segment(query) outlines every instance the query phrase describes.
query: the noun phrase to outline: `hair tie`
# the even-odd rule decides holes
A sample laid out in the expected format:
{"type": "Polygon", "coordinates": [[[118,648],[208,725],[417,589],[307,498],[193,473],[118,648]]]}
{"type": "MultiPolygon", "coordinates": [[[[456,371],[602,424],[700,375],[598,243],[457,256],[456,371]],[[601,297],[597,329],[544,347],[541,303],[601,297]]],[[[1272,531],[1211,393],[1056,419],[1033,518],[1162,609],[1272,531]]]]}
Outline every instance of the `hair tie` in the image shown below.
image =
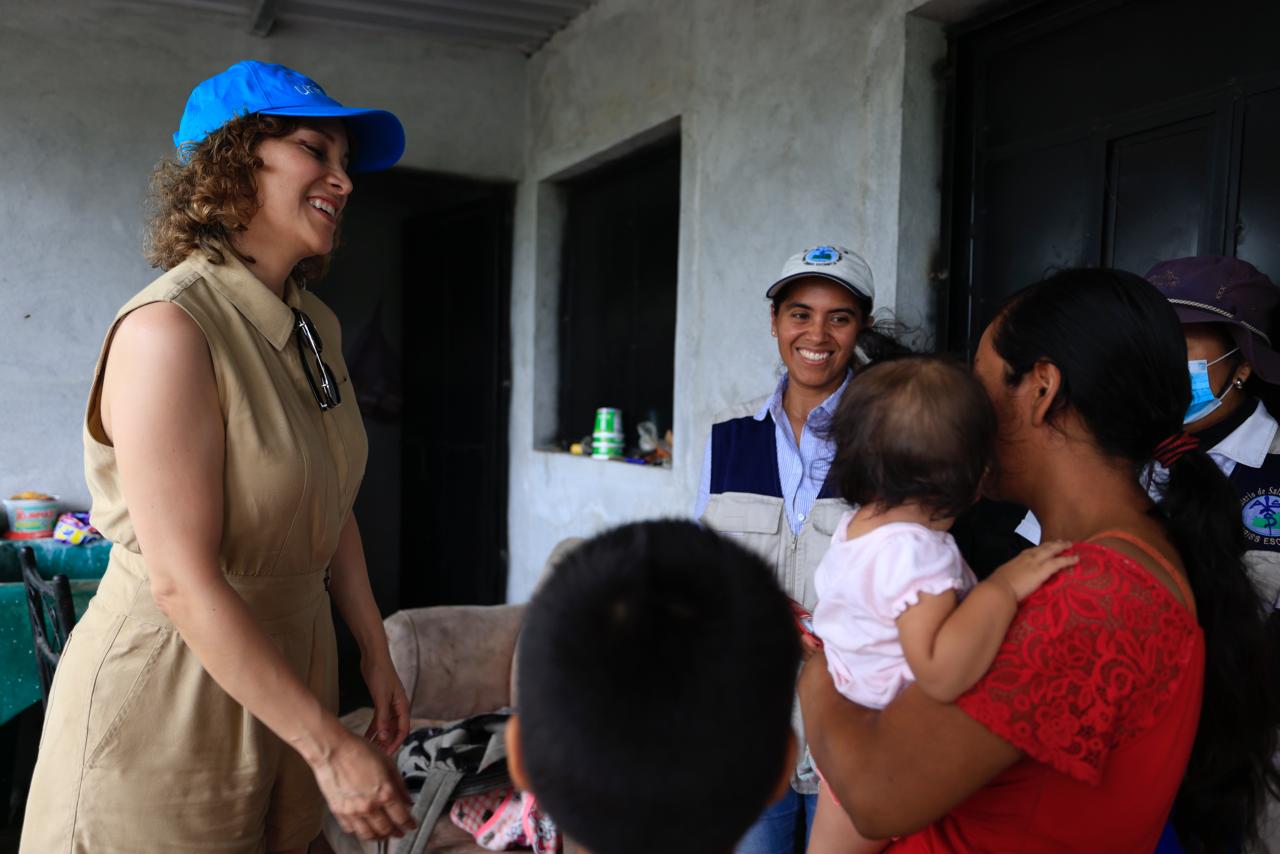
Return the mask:
{"type": "Polygon", "coordinates": [[[1158,462],[1166,468],[1170,467],[1187,453],[1198,448],[1200,444],[1199,439],[1184,432],[1178,432],[1159,443],[1153,451],[1153,459],[1158,462]]]}

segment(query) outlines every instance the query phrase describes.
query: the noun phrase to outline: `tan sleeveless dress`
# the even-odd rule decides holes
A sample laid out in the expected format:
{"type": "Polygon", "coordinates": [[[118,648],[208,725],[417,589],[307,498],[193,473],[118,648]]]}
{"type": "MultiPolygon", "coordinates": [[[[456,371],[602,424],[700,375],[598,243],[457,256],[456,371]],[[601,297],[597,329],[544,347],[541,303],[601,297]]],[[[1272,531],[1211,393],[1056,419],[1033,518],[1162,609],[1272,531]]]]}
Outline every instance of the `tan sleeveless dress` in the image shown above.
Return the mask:
{"type": "MultiPolygon", "coordinates": [[[[151,597],[146,568],[122,495],[115,457],[101,429],[98,401],[114,324],[99,358],[84,431],[86,477],[93,500],[92,522],[114,545],[101,587],[72,635],[55,677],[23,829],[21,854],[150,854],[192,852],[260,852],[305,845],[320,832],[323,802],[306,763],[213,682],[151,597]]],[[[336,658],[325,575],[364,472],[367,441],[342,355],[338,320],[317,298],[288,284],[281,302],[229,252],[218,266],[197,253],[151,284],[122,308],[116,320],[148,302],[167,301],[184,309],[204,332],[212,357],[226,430],[222,565],[227,578],[300,676],[331,710],[337,709],[336,658]],[[296,347],[292,306],[311,317],[324,343],[323,357],[339,380],[342,404],[322,413],[306,380],[296,347]]]]}

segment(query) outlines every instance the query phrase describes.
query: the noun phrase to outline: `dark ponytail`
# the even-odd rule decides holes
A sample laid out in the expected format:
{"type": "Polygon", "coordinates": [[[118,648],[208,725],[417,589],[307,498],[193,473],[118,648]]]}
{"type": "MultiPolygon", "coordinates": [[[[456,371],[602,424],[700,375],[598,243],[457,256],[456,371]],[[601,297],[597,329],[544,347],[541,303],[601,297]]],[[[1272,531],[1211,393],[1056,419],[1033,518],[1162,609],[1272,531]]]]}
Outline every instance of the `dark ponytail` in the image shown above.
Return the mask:
{"type": "Polygon", "coordinates": [[[1182,556],[1197,603],[1198,617],[1206,637],[1206,666],[1204,696],[1196,742],[1173,815],[1178,834],[1188,852],[1227,851],[1239,843],[1242,830],[1249,841],[1256,841],[1257,819],[1264,807],[1266,790],[1280,796],[1280,774],[1272,761],[1277,745],[1277,686],[1270,678],[1263,603],[1235,557],[1245,550],[1236,492],[1212,460],[1204,452],[1194,452],[1173,463],[1159,508],[1166,518],[1169,537],[1182,556]],[[1207,513],[1210,505],[1232,509],[1229,514],[1207,513]]]}
{"type": "Polygon", "coordinates": [[[858,347],[862,352],[868,365],[895,360],[901,358],[916,355],[915,351],[904,342],[911,332],[895,322],[878,318],[873,325],[860,331],[858,338],[858,347]]]}
{"type": "MultiPolygon", "coordinates": [[[[1262,604],[1241,562],[1245,546],[1235,490],[1202,448],[1188,452],[1172,464],[1161,500],[1155,508],[1186,568],[1206,642],[1204,694],[1194,749],[1174,808],[1174,823],[1188,852],[1224,852],[1258,839],[1258,821],[1268,791],[1280,796],[1280,774],[1273,762],[1280,722],[1280,688],[1271,680],[1262,604]]],[[[1014,386],[1040,360],[1057,365],[1063,379],[1052,412],[1072,409],[1081,417],[1103,453],[1132,465],[1134,478],[1150,466],[1155,446],[1182,429],[1182,417],[1191,401],[1184,335],[1172,307],[1156,289],[1140,277],[1119,270],[1065,270],[1016,294],[1002,311],[993,335],[993,348],[1009,364],[1008,383],[1014,386]]]]}

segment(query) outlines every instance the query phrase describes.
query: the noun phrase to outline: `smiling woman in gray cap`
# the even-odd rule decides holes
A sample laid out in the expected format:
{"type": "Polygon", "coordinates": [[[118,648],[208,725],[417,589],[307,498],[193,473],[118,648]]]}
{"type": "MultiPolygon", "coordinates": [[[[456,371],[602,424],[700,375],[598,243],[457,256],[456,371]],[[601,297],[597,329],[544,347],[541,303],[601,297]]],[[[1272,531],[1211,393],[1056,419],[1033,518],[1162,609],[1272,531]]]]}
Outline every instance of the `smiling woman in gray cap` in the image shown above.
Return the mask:
{"type": "MultiPolygon", "coordinates": [[[[706,448],[695,515],[704,524],[763,554],[786,593],[810,611],[817,602],[812,576],[847,505],[824,482],[835,449],[825,431],[850,377],[860,336],[869,324],[875,290],[870,268],[860,256],[843,247],[824,245],[791,256],[764,296],[771,301],[770,326],[785,370],[773,393],[716,416],[706,448]]],[[[818,788],[816,776],[805,757],[797,768],[790,792],[766,811],[737,848],[738,854],[792,854],[799,823],[812,824],[818,788]]]]}

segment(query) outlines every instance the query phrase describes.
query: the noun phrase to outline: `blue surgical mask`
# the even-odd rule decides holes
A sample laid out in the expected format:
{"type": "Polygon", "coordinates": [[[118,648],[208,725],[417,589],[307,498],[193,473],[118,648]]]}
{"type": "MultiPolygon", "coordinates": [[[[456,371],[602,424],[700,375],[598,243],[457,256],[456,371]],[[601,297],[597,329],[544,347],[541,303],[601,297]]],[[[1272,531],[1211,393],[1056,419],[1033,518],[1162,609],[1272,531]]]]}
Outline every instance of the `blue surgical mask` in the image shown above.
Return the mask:
{"type": "Polygon", "coordinates": [[[1238,352],[1237,348],[1210,362],[1205,360],[1188,360],[1188,367],[1190,375],[1192,397],[1190,405],[1184,418],[1184,425],[1193,423],[1202,419],[1220,407],[1224,398],[1232,389],[1233,385],[1229,382],[1221,395],[1215,397],[1211,389],[1208,371],[1209,367],[1220,362],[1238,352]]]}

